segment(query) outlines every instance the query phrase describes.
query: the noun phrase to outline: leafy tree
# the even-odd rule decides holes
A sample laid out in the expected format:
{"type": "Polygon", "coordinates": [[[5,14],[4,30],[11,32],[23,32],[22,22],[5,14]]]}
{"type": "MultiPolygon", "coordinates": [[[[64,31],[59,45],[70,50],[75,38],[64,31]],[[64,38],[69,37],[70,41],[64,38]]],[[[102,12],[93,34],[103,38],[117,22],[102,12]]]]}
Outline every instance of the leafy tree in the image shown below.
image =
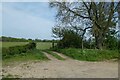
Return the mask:
{"type": "Polygon", "coordinates": [[[114,49],[112,50],[117,49],[118,45],[118,41],[116,33],[117,35],[118,31],[117,31],[113,29],[114,30],[110,30],[106,35],[106,39],[104,41],[104,45],[105,45],[107,49],[114,49]]]}
{"type": "Polygon", "coordinates": [[[71,47],[80,48],[81,46],[80,47],[81,43],[81,37],[75,32],[71,30],[66,30],[64,33],[63,37],[58,43],[58,47],[61,48],[66,48],[71,47]]]}
{"type": "Polygon", "coordinates": [[[36,39],[33,41],[37,42],[41,42],[41,40],[40,39],[36,39]]]}
{"type": "MultiPolygon", "coordinates": [[[[81,2],[59,2],[55,1],[50,3],[50,7],[55,7],[57,10],[56,20],[57,22],[56,26],[58,27],[58,26],[63,28],[64,27],[69,28],[74,30],[78,33],[81,34],[82,40],[84,36],[87,31],[91,31],[92,32],[91,34],[95,37],[96,47],[96,48],[101,49],[103,48],[103,44],[105,37],[106,33],[109,32],[109,31],[111,27],[115,27],[116,26],[117,18],[118,16],[116,15],[117,7],[115,7],[119,4],[118,3],[110,2],[83,2],[85,1],[81,2]]],[[[60,27],[59,29],[61,29],[60,27]]]]}

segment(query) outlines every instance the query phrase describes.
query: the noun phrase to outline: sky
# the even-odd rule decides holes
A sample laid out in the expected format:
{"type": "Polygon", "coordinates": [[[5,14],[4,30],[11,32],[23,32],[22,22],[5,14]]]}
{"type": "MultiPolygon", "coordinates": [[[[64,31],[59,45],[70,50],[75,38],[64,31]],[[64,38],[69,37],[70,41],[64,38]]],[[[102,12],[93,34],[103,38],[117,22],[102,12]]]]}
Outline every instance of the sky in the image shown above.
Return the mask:
{"type": "Polygon", "coordinates": [[[52,27],[54,26],[55,22],[55,10],[51,9],[49,6],[48,2],[2,2],[2,10],[0,8],[0,11],[2,11],[2,34],[4,36],[15,37],[20,38],[24,38],[39,39],[37,38],[42,39],[53,39],[52,34],[52,27]]]}
{"type": "Polygon", "coordinates": [[[36,39],[53,39],[52,34],[52,27],[54,26],[55,22],[55,16],[56,12],[55,9],[53,9],[49,8],[48,0],[2,0],[2,3],[0,3],[0,26],[1,24],[0,29],[0,36],[5,36],[21,38],[25,38],[29,39],[27,38],[36,39]],[[34,2],[35,1],[37,2],[34,2]]]}
{"type": "MultiPolygon", "coordinates": [[[[59,1],[62,2],[60,1],[71,2],[79,2],[77,1],[82,2],[83,0],[1,0],[1,2],[42,2],[55,1],[59,1]]],[[[119,0],[84,0],[85,3],[86,2],[92,2],[90,1],[99,2],[113,2],[111,1],[119,2],[119,0]]]]}

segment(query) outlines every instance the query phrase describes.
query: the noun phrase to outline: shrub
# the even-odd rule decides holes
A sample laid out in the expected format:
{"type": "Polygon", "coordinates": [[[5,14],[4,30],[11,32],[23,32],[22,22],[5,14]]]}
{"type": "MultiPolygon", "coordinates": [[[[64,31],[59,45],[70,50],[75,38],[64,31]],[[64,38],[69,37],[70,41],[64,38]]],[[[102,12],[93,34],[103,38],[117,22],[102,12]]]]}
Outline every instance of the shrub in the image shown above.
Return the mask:
{"type": "Polygon", "coordinates": [[[2,55],[3,59],[8,58],[10,56],[12,56],[16,54],[26,53],[28,51],[36,48],[36,43],[32,42],[29,43],[29,44],[22,46],[17,46],[6,48],[2,48],[2,55]]]}
{"type": "Polygon", "coordinates": [[[62,41],[61,39],[58,43],[58,47],[61,48],[70,48],[68,47],[80,48],[81,46],[81,39],[80,35],[75,32],[71,30],[67,30],[69,31],[65,31],[63,36],[62,41]]]}
{"type": "Polygon", "coordinates": [[[6,54],[10,51],[9,50],[8,48],[2,48],[2,57],[7,58],[8,55],[6,54]]]}

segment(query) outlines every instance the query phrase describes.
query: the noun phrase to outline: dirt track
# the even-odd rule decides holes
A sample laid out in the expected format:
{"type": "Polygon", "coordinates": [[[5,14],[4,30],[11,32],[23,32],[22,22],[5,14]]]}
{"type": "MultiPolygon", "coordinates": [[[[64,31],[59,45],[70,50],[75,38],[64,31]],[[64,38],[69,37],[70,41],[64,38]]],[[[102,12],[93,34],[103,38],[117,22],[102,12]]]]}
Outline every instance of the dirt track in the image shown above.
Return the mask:
{"type": "Polygon", "coordinates": [[[12,75],[12,77],[29,78],[117,78],[118,76],[118,63],[116,62],[111,61],[101,62],[94,62],[80,61],[71,59],[63,55],[57,53],[57,54],[62,56],[62,57],[66,59],[67,60],[63,60],[65,61],[55,59],[54,57],[46,53],[45,53],[49,59],[52,59],[48,61],[34,61],[22,63],[18,65],[14,66],[10,66],[6,67],[3,68],[3,75],[5,76],[12,75]]]}

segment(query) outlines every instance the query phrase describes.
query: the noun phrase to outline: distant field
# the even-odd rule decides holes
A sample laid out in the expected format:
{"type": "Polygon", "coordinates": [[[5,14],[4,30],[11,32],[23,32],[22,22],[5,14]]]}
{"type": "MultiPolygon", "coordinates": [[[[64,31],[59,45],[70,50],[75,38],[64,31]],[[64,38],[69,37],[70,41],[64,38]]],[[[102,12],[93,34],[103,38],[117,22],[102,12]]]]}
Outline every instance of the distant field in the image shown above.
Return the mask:
{"type": "MultiPolygon", "coordinates": [[[[0,45],[2,45],[2,47],[20,46],[19,45],[24,45],[27,44],[28,42],[0,42],[0,45]]],[[[52,47],[52,43],[51,42],[38,42],[36,47],[37,49],[45,50],[44,49],[49,49],[50,47],[52,47]]],[[[1,47],[1,46],[0,47],[1,47]]]]}
{"type": "Polygon", "coordinates": [[[52,43],[50,42],[38,42],[36,48],[39,49],[43,50],[46,49],[50,49],[48,48],[52,47],[52,43]]]}
{"type": "Polygon", "coordinates": [[[24,45],[28,43],[29,42],[0,42],[1,45],[2,43],[2,47],[8,47],[15,46],[24,45]]]}

